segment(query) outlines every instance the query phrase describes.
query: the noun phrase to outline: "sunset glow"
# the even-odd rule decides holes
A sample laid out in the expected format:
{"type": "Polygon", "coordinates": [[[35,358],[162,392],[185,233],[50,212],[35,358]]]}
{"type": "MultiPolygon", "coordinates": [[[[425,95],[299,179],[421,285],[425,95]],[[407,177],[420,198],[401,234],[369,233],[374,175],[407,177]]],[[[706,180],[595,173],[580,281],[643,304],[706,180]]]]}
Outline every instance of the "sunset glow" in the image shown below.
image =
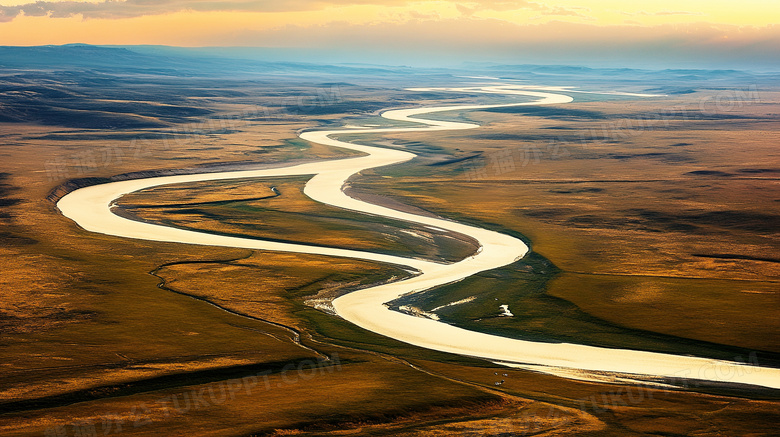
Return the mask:
{"type": "Polygon", "coordinates": [[[124,1],[52,1],[35,3],[15,0],[0,2],[0,41],[5,45],[35,45],[75,43],[128,45],[157,44],[194,47],[213,46],[265,47],[342,47],[351,49],[368,46],[389,49],[426,46],[444,50],[477,50],[487,46],[497,55],[509,53],[530,42],[561,47],[570,42],[583,45],[659,44],[674,40],[678,50],[739,51],[744,55],[766,53],[779,45],[780,10],[774,1],[750,0],[741,2],[737,10],[731,1],[665,1],[634,3],[612,0],[590,1],[492,1],[482,2],[366,0],[300,1],[240,1],[216,2],[173,0],[160,2],[124,1]]]}

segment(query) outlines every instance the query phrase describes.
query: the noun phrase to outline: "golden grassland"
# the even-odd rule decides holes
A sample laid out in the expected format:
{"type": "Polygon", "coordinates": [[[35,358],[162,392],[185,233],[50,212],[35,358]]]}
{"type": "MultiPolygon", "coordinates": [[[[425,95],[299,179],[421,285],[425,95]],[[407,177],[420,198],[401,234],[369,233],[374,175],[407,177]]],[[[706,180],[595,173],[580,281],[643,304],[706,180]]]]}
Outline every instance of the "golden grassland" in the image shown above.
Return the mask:
{"type": "MultiPolygon", "coordinates": [[[[696,113],[689,115],[690,120],[654,121],[630,130],[624,127],[605,139],[602,133],[614,121],[564,121],[524,116],[471,113],[467,116],[486,125],[459,138],[451,132],[433,135],[399,135],[400,139],[458,151],[455,156],[471,156],[482,151],[483,163],[470,167],[467,161],[432,168],[427,176],[419,176],[428,162],[421,158],[419,169],[380,169],[353,182],[354,190],[383,194],[443,215],[484,224],[493,224],[528,237],[535,252],[545,256],[563,272],[550,283],[547,293],[569,300],[592,315],[624,326],[714,342],[779,352],[776,333],[780,327],[776,317],[780,271],[780,246],[777,187],[780,170],[773,144],[780,136],[776,123],[764,118],[776,108],[774,95],[767,94],[765,104],[749,103],[731,113],[748,119],[695,120],[696,113]],[[507,137],[546,135],[554,127],[557,131],[598,132],[594,137],[565,137],[555,140],[508,142],[507,137]]],[[[615,102],[570,104],[566,108],[613,113],[638,125],[637,116],[653,119],[648,114],[665,114],[666,108],[687,103],[665,101],[640,104],[615,102]]]]}
{"type": "MultiPolygon", "coordinates": [[[[87,138],[82,130],[8,124],[5,129],[0,303],[2,336],[0,391],[0,435],[43,435],[60,425],[73,435],[72,425],[82,423],[131,435],[502,435],[774,434],[778,421],[777,402],[764,393],[716,394],[581,382],[497,367],[489,363],[419,349],[363,331],[311,306],[353,289],[406,274],[395,268],[353,260],[128,240],[85,232],[58,214],[47,194],[64,180],[82,177],[104,178],[135,171],[178,169],[221,162],[273,163],[282,160],[344,157],[344,152],[289,141],[298,129],[315,125],[306,119],[250,122],[230,131],[190,135],[185,143],[148,139],[134,152],[127,139],[149,135],[147,131],[129,132],[126,139],[87,138]],[[216,391],[244,381],[226,400],[193,404],[193,393],[216,391]],[[81,163],[50,179],[46,163],[58,157],[81,163]]],[[[778,264],[777,201],[776,124],[760,119],[775,110],[776,95],[764,94],[764,104],[747,104],[732,111],[747,118],[671,121],[669,125],[622,130],[618,137],[575,139],[569,132],[601,128],[610,121],[580,114],[565,119],[522,114],[472,113],[462,116],[486,125],[472,132],[399,134],[376,140],[418,152],[421,157],[407,165],[368,172],[352,180],[351,192],[377,201],[407,203],[430,212],[519,234],[561,271],[544,284],[546,294],[565,299],[590,316],[624,328],[770,352],[780,352],[776,331],[778,264]],[[449,164],[443,161],[478,156],[449,164]]],[[[301,179],[274,181],[281,195],[241,203],[203,203],[271,196],[269,180],[215,186],[168,187],[124,198],[124,205],[168,204],[170,211],[198,208],[180,216],[176,225],[262,237],[281,232],[292,241],[448,258],[468,249],[464,242],[425,248],[418,237],[398,241],[401,224],[384,222],[382,230],[358,224],[363,218],[318,206],[301,195],[301,179]],[[241,214],[240,226],[227,220],[241,214]]],[[[619,118],[664,111],[674,105],[696,106],[698,95],[640,102],[584,102],[566,106],[619,118]]],[[[163,220],[165,208],[135,208],[146,219],[163,220]]],[[[242,110],[237,103],[207,102],[226,111],[242,110]]],[[[333,114],[318,119],[323,125],[345,115],[333,114]]]]}
{"type": "Polygon", "coordinates": [[[274,178],[240,181],[227,181],[215,183],[187,184],[153,188],[126,196],[118,204],[124,211],[139,219],[161,223],[165,225],[233,235],[240,235],[282,241],[304,242],[310,244],[373,251],[445,261],[457,261],[477,251],[477,244],[470,238],[406,223],[342,210],[315,202],[303,194],[303,187],[309,176],[292,178],[274,178]]]}

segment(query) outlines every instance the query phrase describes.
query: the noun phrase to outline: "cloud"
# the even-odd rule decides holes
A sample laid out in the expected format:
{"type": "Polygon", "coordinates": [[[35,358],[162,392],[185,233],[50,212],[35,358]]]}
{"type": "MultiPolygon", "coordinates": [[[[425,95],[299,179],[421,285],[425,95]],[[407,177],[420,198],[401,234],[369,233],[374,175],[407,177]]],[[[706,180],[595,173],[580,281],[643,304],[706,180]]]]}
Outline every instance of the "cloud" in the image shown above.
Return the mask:
{"type": "MultiPolygon", "coordinates": [[[[13,6],[0,6],[0,22],[10,21],[20,15],[31,16],[47,16],[53,18],[62,18],[81,16],[85,19],[118,19],[172,13],[184,11],[213,12],[221,11],[242,12],[281,12],[319,10],[329,6],[360,5],[391,6],[404,6],[413,0],[226,0],[222,1],[208,0],[103,0],[97,2],[67,1],[39,1],[13,6]]],[[[527,0],[489,0],[480,2],[467,1],[454,4],[463,16],[471,16],[478,11],[487,10],[493,11],[526,10],[535,11],[542,15],[557,16],[574,16],[588,18],[580,12],[583,8],[566,8],[558,6],[551,6],[527,0]]],[[[412,18],[424,18],[422,14],[409,13],[412,18]]]]}
{"type": "Polygon", "coordinates": [[[459,12],[466,17],[472,17],[476,12],[485,10],[498,11],[523,10],[522,9],[535,11],[543,15],[560,16],[574,16],[586,18],[590,18],[578,11],[587,9],[585,8],[566,8],[558,6],[549,6],[540,3],[522,0],[488,0],[490,1],[471,2],[457,3],[456,6],[459,12]]]}
{"type": "Polygon", "coordinates": [[[233,45],[240,40],[243,45],[258,45],[284,47],[304,47],[325,52],[334,48],[358,57],[372,57],[369,61],[380,62],[385,57],[401,62],[405,59],[434,63],[442,60],[453,59],[510,63],[536,63],[635,66],[639,67],[700,65],[722,68],[748,68],[755,65],[769,65],[780,68],[780,26],[768,26],[760,28],[698,23],[687,25],[674,24],[653,26],[621,25],[604,26],[558,21],[539,24],[514,24],[502,20],[461,17],[457,19],[389,23],[307,26],[287,26],[280,28],[226,35],[220,45],[233,45]]]}
{"type": "MultiPolygon", "coordinates": [[[[256,26],[252,17],[234,22],[232,16],[205,25],[200,20],[190,26],[185,20],[168,27],[165,20],[155,21],[143,32],[139,32],[134,21],[106,22],[99,20],[62,20],[52,27],[57,31],[34,41],[43,44],[77,42],[100,44],[162,44],[196,46],[236,46],[277,48],[282,51],[297,48],[314,54],[337,54],[353,61],[385,62],[382,56],[391,56],[387,62],[430,63],[448,59],[479,60],[512,63],[570,63],[635,66],[656,62],[662,65],[683,65],[687,63],[707,63],[741,68],[745,65],[780,65],[780,24],[757,27],[696,22],[688,24],[640,25],[641,17],[652,14],[671,15],[695,15],[684,11],[641,12],[619,24],[610,25],[561,19],[527,21],[523,24],[481,17],[476,11],[524,9],[535,18],[551,15],[566,15],[572,13],[590,13],[587,9],[560,9],[537,2],[501,0],[478,2],[466,0],[450,3],[461,11],[460,16],[444,9],[410,7],[423,0],[410,1],[408,8],[387,9],[387,19],[367,21],[362,24],[345,22],[345,18],[326,12],[303,24],[272,18],[256,26]],[[72,35],[79,35],[79,41],[71,41],[72,35]]],[[[70,1],[44,1],[13,6],[0,6],[0,20],[9,21],[18,14],[64,17],[80,14],[87,18],[101,17],[116,18],[168,13],[183,10],[267,11],[272,10],[311,10],[338,4],[378,4],[384,2],[384,6],[405,6],[407,0],[282,0],[273,3],[247,0],[217,1],[195,0],[114,0],[89,3],[70,1]]],[[[0,37],[25,45],[19,29],[26,25],[24,20],[0,26],[0,37]]]]}
{"type": "Polygon", "coordinates": [[[699,12],[681,11],[664,11],[652,12],[640,11],[638,12],[622,12],[622,14],[630,16],[635,16],[639,15],[644,16],[703,16],[704,14],[699,12]]]}
{"type": "Polygon", "coordinates": [[[658,16],[673,15],[688,15],[701,16],[705,14],[696,12],[681,11],[659,11],[661,12],[656,12],[651,15],[655,15],[658,16]]]}
{"type": "Polygon", "coordinates": [[[473,11],[484,10],[503,11],[525,9],[533,9],[537,10],[543,8],[543,6],[537,3],[523,0],[490,0],[486,1],[472,2],[467,1],[458,5],[473,11]]]}
{"type": "Polygon", "coordinates": [[[412,10],[407,12],[407,15],[411,18],[417,20],[436,20],[440,18],[440,14],[433,12],[427,14],[412,10]]]}
{"type": "Polygon", "coordinates": [[[595,19],[578,11],[573,8],[569,9],[561,7],[552,7],[544,10],[540,11],[543,15],[558,16],[573,16],[590,19],[595,19]]]}
{"type": "Polygon", "coordinates": [[[62,1],[40,1],[14,6],[0,6],[0,21],[9,21],[21,14],[28,16],[49,16],[53,18],[63,18],[80,15],[87,19],[94,18],[115,19],[189,11],[215,12],[220,11],[255,12],[278,12],[320,9],[332,5],[372,4],[391,5],[405,5],[407,0],[231,0],[225,1],[203,0],[105,0],[98,2],[62,1]]]}

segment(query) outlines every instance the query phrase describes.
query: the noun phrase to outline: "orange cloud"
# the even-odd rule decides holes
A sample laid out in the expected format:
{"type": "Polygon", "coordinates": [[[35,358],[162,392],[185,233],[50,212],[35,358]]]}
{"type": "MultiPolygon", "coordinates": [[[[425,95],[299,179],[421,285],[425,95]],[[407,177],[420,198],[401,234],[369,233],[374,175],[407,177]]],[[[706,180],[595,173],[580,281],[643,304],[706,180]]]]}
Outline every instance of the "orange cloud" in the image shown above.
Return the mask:
{"type": "MultiPolygon", "coordinates": [[[[22,0],[15,6],[2,6],[6,21],[0,24],[0,39],[4,44],[31,45],[74,43],[128,45],[139,44],[197,46],[291,47],[352,54],[354,60],[386,53],[420,53],[419,59],[464,58],[514,62],[585,63],[589,60],[657,59],[672,62],[701,59],[723,62],[779,63],[780,33],[777,25],[743,25],[757,17],[772,21],[772,10],[748,15],[748,6],[730,14],[718,4],[681,0],[663,0],[632,10],[614,9],[623,2],[612,0],[589,1],[590,9],[577,5],[576,0],[565,2],[512,0],[473,1],[413,0],[282,0],[275,2],[242,0],[222,1],[191,0],[61,1],[26,3],[22,0]],[[733,18],[734,23],[714,22],[713,17],[733,18]]],[[[761,0],[743,0],[747,6],[761,0]]]]}

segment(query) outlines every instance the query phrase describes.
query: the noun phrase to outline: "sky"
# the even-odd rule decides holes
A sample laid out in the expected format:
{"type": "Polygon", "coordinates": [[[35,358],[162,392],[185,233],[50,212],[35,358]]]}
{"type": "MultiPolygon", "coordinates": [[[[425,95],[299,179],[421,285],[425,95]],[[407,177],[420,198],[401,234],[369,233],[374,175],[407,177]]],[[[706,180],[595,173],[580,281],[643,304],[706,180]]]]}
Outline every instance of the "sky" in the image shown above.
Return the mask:
{"type": "Polygon", "coordinates": [[[37,45],[79,43],[103,45],[166,45],[192,47],[272,47],[315,58],[330,57],[338,61],[422,64],[464,61],[514,63],[536,63],[649,66],[780,69],[780,3],[776,0],[670,0],[640,1],[596,0],[515,1],[511,0],[467,1],[341,0],[116,0],[54,1],[0,0],[0,45],[37,45]]]}

